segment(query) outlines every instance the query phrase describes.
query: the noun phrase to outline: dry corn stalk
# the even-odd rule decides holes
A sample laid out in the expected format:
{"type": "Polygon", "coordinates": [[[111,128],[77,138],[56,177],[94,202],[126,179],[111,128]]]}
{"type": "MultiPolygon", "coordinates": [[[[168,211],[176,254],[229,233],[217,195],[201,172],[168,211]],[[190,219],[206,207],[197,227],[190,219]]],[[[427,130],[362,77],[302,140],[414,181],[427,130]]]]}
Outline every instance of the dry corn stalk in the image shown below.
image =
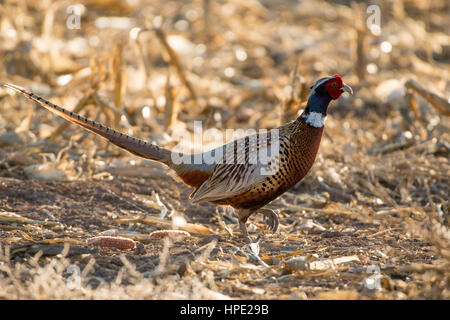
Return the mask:
{"type": "Polygon", "coordinates": [[[405,83],[405,87],[412,90],[420,95],[424,98],[433,106],[437,109],[444,114],[448,116],[450,115],[450,103],[444,98],[437,94],[432,92],[425,88],[423,86],[413,79],[410,79],[405,83]]]}
{"type": "MultiPolygon", "coordinates": [[[[117,110],[121,109],[122,102],[125,89],[125,74],[122,70],[122,49],[123,45],[119,42],[115,45],[111,62],[112,76],[113,85],[114,89],[114,104],[117,110]]],[[[120,114],[114,113],[113,127],[117,129],[119,125],[121,117],[120,114]]]]}
{"type": "Polygon", "coordinates": [[[188,90],[193,100],[197,102],[197,96],[195,91],[192,85],[187,78],[185,74],[185,70],[181,63],[181,62],[176,52],[172,49],[167,40],[167,37],[165,33],[162,29],[158,27],[154,27],[153,29],[159,40],[162,45],[165,49],[170,58],[170,62],[176,70],[180,79],[185,86],[188,90]]]}

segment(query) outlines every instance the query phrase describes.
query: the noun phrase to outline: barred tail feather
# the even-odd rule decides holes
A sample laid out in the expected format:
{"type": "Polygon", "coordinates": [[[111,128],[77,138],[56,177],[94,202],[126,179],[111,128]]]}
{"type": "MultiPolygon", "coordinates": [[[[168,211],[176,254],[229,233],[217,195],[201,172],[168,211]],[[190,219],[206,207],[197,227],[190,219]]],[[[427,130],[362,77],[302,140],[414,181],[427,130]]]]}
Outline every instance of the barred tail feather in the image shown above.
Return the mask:
{"type": "Polygon", "coordinates": [[[114,144],[134,154],[144,158],[164,163],[169,165],[171,159],[169,150],[159,147],[155,145],[122,133],[113,129],[69,111],[52,103],[33,93],[27,90],[12,84],[0,84],[15,91],[20,93],[39,104],[48,110],[65,119],[82,127],[87,130],[96,134],[108,140],[114,144]]]}

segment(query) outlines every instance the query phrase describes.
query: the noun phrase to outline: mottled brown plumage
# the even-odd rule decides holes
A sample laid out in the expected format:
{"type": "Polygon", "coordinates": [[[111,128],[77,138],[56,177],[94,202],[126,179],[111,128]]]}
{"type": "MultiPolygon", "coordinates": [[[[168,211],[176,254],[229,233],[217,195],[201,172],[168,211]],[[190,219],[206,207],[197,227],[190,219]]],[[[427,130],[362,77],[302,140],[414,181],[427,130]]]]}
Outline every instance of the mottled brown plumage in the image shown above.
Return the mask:
{"type": "Polygon", "coordinates": [[[236,209],[242,233],[246,240],[250,241],[245,224],[249,216],[257,211],[263,213],[268,220],[269,227],[275,232],[278,227],[278,216],[271,210],[263,207],[301,180],[311,168],[317,155],[323,131],[323,124],[328,104],[332,99],[337,99],[344,90],[351,93],[351,88],[344,84],[339,76],[335,76],[321,79],[314,85],[306,108],[302,115],[294,121],[267,133],[261,133],[241,138],[201,155],[201,160],[205,156],[215,156],[215,160],[211,165],[204,161],[198,163],[194,162],[195,155],[186,156],[190,161],[179,163],[173,160],[171,151],[129,136],[66,110],[22,88],[10,84],[3,85],[23,94],[59,116],[105,138],[118,146],[144,158],[161,162],[170,167],[183,182],[196,189],[191,195],[193,203],[206,201],[220,205],[229,205],[236,209]],[[266,161],[261,160],[261,155],[267,155],[266,161]]]}
{"type": "Polygon", "coordinates": [[[247,191],[231,197],[215,201],[212,203],[230,205],[238,209],[257,209],[267,204],[301,180],[306,175],[313,164],[318,150],[323,131],[323,127],[319,128],[315,128],[307,124],[303,118],[300,117],[295,121],[279,128],[281,138],[280,142],[279,169],[275,174],[266,176],[263,181],[254,186],[247,191]]]}

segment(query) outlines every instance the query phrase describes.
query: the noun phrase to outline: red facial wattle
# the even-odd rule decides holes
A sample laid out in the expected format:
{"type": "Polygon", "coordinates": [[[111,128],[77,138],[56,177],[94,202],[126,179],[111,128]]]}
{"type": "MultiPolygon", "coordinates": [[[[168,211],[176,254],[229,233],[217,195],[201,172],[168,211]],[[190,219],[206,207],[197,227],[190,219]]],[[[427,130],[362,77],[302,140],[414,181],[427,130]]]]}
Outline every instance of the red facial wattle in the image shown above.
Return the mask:
{"type": "Polygon", "coordinates": [[[333,100],[337,99],[341,96],[342,92],[341,88],[343,87],[343,82],[342,78],[339,75],[335,74],[332,79],[325,83],[325,87],[327,91],[333,100]]]}

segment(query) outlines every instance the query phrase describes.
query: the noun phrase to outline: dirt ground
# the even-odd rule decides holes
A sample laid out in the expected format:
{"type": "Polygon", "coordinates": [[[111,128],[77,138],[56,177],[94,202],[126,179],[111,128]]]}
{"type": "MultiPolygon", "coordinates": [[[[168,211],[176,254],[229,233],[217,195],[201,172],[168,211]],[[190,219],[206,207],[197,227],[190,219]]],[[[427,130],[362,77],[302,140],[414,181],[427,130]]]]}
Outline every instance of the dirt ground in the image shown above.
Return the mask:
{"type": "MultiPolygon", "coordinates": [[[[381,7],[383,22],[381,34],[376,35],[365,27],[367,5],[363,2],[335,1],[177,1],[163,7],[163,1],[133,2],[83,0],[81,28],[73,30],[67,27],[66,2],[37,1],[30,4],[5,0],[0,12],[1,62],[0,81],[24,86],[53,102],[122,131],[172,149],[177,143],[177,130],[192,130],[193,120],[202,120],[205,129],[272,128],[292,119],[303,107],[311,84],[321,76],[339,73],[356,93],[332,103],[317,161],[307,177],[269,205],[280,217],[280,229],[274,235],[265,227],[262,214],[254,214],[249,220],[250,236],[260,238],[257,246],[246,246],[230,209],[207,204],[191,205],[189,195],[193,190],[176,180],[164,166],[136,157],[75,126],[60,127],[64,121],[9,90],[0,88],[0,299],[450,299],[449,162],[450,139],[448,99],[450,92],[448,2],[436,1],[426,7],[419,1],[388,1],[381,7]],[[158,230],[184,230],[178,237],[158,237],[158,230]],[[103,247],[107,241],[116,241],[113,248],[103,247]],[[157,32],[141,31],[152,25],[157,32]],[[15,21],[5,12],[16,12],[15,21]]],[[[212,135],[204,138],[213,147],[212,135]]]]}
{"type": "MultiPolygon", "coordinates": [[[[215,231],[216,235],[195,236],[168,246],[168,259],[163,279],[171,274],[177,274],[177,282],[186,277],[202,282],[200,273],[211,270],[214,281],[214,288],[221,293],[234,298],[255,299],[274,299],[327,297],[326,293],[331,291],[338,298],[374,297],[387,298],[404,298],[425,284],[422,272],[440,262],[432,246],[418,237],[405,235],[406,229],[402,219],[388,217],[380,220],[360,215],[356,212],[328,213],[320,209],[305,214],[295,210],[283,209],[281,234],[266,233],[260,243],[260,256],[270,265],[267,270],[254,261],[247,266],[245,254],[238,255],[245,243],[236,235],[232,237],[219,229],[213,205],[192,206],[186,201],[190,191],[183,184],[168,180],[155,180],[140,178],[118,178],[107,182],[99,181],[84,181],[67,183],[27,181],[11,179],[2,179],[2,207],[15,212],[20,212],[22,217],[43,221],[50,217],[59,224],[26,237],[30,231],[23,227],[11,228],[15,231],[2,232],[2,238],[11,244],[11,262],[28,264],[29,259],[41,249],[43,257],[39,259],[44,265],[63,250],[63,238],[78,242],[68,250],[67,260],[84,270],[93,257],[95,264],[84,285],[97,287],[99,278],[106,282],[114,282],[123,266],[122,255],[140,272],[150,274],[159,265],[165,242],[152,240],[142,241],[144,246],[129,252],[121,252],[115,249],[95,249],[79,243],[106,230],[115,229],[148,233],[157,227],[138,223],[120,223],[120,218],[153,215],[158,215],[158,211],[147,208],[144,202],[135,199],[148,196],[157,191],[163,202],[169,204],[177,211],[184,211],[189,222],[202,224],[215,231]],[[294,270],[285,263],[292,256],[302,255],[313,261],[331,259],[346,256],[355,257],[355,261],[320,271],[294,270]],[[382,282],[381,291],[365,290],[363,281],[378,270],[372,266],[379,268],[382,282]],[[206,262],[202,265],[204,251],[210,251],[206,262]],[[411,266],[411,270],[402,270],[406,266],[411,266]],[[176,190],[175,195],[166,190],[176,190]],[[307,221],[315,222],[312,226],[307,221]]],[[[299,186],[298,190],[289,193],[282,198],[294,198],[300,193],[308,192],[307,188],[299,186]]],[[[45,292],[40,298],[58,297],[56,293],[45,292]]],[[[423,297],[437,298],[441,296],[428,292],[423,297]]],[[[175,293],[166,292],[163,296],[172,297],[175,293]]],[[[215,298],[215,294],[205,293],[206,297],[215,298]]],[[[147,298],[134,293],[130,297],[147,298]]],[[[251,221],[259,221],[258,216],[251,221]]]]}

